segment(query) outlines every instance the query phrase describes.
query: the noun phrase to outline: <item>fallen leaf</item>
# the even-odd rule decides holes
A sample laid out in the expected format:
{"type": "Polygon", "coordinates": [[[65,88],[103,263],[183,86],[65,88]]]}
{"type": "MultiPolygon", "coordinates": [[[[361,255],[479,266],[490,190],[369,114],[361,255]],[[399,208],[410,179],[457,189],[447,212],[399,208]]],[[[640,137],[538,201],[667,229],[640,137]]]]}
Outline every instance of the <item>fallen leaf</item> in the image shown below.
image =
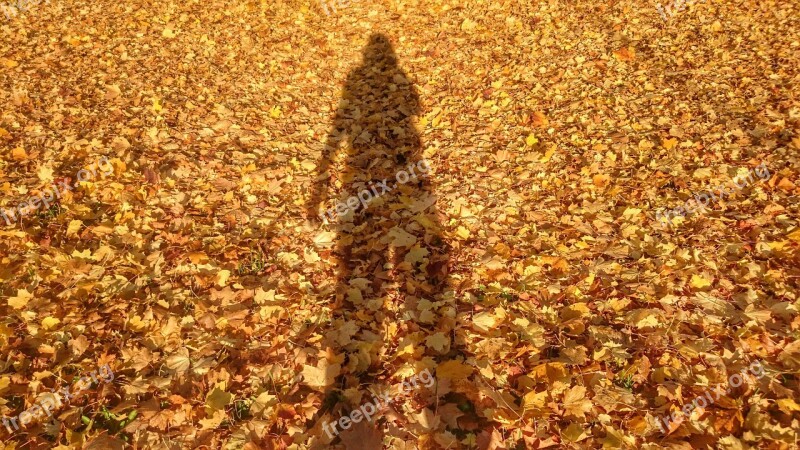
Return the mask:
{"type": "Polygon", "coordinates": [[[50,331],[57,328],[60,325],[61,321],[60,319],[50,316],[49,316],[42,320],[42,326],[46,331],[50,331]]]}
{"type": "Polygon", "coordinates": [[[22,309],[26,307],[29,301],[29,300],[33,298],[33,294],[23,289],[18,289],[16,296],[10,297],[7,301],[8,305],[16,309],[22,309]]]}
{"type": "Polygon", "coordinates": [[[331,385],[334,383],[336,377],[339,375],[341,367],[339,364],[330,364],[320,368],[308,365],[303,365],[302,375],[306,384],[314,388],[321,389],[331,385]]]}
{"type": "Polygon", "coordinates": [[[711,281],[699,275],[693,275],[690,282],[690,286],[696,289],[701,290],[707,288],[711,286],[711,281]]]}
{"type": "Polygon", "coordinates": [[[436,369],[437,378],[447,378],[453,380],[465,379],[471,375],[473,371],[472,367],[461,363],[455,360],[451,360],[439,365],[436,369]]]}
{"type": "Polygon", "coordinates": [[[585,418],[585,414],[591,411],[592,407],[592,402],[585,398],[587,391],[585,387],[581,386],[574,386],[568,390],[564,396],[563,404],[565,411],[565,416],[569,417],[570,416],[581,419],[585,418]]]}
{"type": "Polygon", "coordinates": [[[349,429],[342,432],[339,436],[346,449],[351,450],[383,450],[383,432],[374,425],[366,420],[352,424],[349,429]]]}
{"type": "Polygon", "coordinates": [[[28,156],[24,148],[20,147],[15,147],[17,148],[12,149],[11,154],[12,158],[16,160],[20,161],[28,159],[28,156]]]}

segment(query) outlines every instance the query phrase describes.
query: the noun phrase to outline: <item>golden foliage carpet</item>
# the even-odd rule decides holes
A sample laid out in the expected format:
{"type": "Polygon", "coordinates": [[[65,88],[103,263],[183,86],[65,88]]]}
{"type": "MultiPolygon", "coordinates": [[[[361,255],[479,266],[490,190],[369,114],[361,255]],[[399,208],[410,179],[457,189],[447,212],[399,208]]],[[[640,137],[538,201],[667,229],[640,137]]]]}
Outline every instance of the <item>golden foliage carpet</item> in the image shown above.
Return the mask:
{"type": "Polygon", "coordinates": [[[55,180],[74,180],[79,169],[107,155],[115,173],[84,182],[53,206],[0,229],[0,413],[10,418],[33,406],[42,394],[69,385],[99,365],[110,364],[116,380],[91,387],[47,420],[37,420],[11,435],[1,426],[2,448],[450,449],[623,448],[796,449],[800,427],[800,333],[798,197],[800,4],[793,1],[707,1],[679,10],[665,23],[651,1],[352,1],[326,16],[320,4],[295,1],[64,1],[33,5],[13,19],[0,19],[0,208],[11,209],[55,180]],[[321,224],[310,197],[323,184],[325,209],[346,198],[371,176],[392,176],[391,165],[377,163],[394,136],[419,137],[417,157],[431,162],[431,174],[369,207],[368,215],[321,224]],[[657,225],[654,215],[764,162],[772,174],[666,229],[657,225]],[[766,371],[662,430],[655,423],[758,360],[766,371]],[[361,65],[365,75],[387,78],[379,87],[350,78],[374,36],[385,36],[396,54],[396,77],[361,65]],[[379,415],[331,438],[321,428],[386,390],[393,400],[379,415]],[[362,120],[329,168],[320,165],[338,110],[342,120],[362,120]],[[401,117],[379,111],[381,97],[418,95],[416,108],[401,117]],[[428,368],[436,377],[435,388],[401,389],[403,381],[428,368]]]}

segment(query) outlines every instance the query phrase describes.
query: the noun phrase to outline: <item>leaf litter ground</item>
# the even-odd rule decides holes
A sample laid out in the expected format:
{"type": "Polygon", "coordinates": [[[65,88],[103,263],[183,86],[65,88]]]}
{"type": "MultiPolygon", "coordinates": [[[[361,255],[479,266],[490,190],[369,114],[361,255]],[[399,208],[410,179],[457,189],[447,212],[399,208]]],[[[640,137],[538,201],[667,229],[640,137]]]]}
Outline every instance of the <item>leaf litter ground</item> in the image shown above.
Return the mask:
{"type": "Polygon", "coordinates": [[[798,4],[791,2],[696,3],[664,20],[651,2],[550,2],[361,1],[324,10],[319,4],[296,2],[78,2],[37,4],[0,24],[0,208],[12,209],[54,181],[75,181],[77,171],[104,155],[113,163],[113,174],[81,183],[53,205],[0,230],[0,342],[4,362],[0,382],[2,416],[17,416],[49,392],[106,363],[114,369],[115,381],[95,386],[47,419],[3,435],[3,448],[367,448],[424,449],[601,448],[797,448],[800,405],[798,170],[800,115],[798,107],[798,4]],[[766,161],[771,176],[666,229],[657,225],[656,214],[766,161]],[[359,212],[325,223],[316,214],[424,158],[431,173],[386,193],[359,212]],[[655,419],[671,414],[754,361],[761,361],[766,373],[660,430],[655,419]],[[372,422],[362,421],[332,439],[321,428],[387,390],[393,400],[372,422]],[[403,381],[428,368],[436,377],[435,388],[402,389],[403,381]]]}

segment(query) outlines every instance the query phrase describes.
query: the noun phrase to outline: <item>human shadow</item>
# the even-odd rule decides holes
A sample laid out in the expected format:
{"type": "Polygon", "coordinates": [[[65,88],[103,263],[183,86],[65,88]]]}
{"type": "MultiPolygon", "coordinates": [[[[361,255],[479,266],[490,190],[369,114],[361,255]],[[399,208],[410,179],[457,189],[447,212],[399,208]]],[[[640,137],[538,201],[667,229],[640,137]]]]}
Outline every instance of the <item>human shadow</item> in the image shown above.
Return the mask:
{"type": "Polygon", "coordinates": [[[418,92],[400,67],[389,38],[382,34],[373,34],[364,50],[362,63],[349,74],[319,163],[317,177],[307,205],[307,215],[324,223],[337,237],[329,259],[335,267],[335,288],[329,291],[332,307],[332,319],[319,345],[329,355],[343,356],[340,373],[326,393],[319,419],[326,413],[333,421],[359,405],[357,401],[346,401],[343,393],[353,388],[370,398],[367,386],[396,384],[403,381],[396,373],[418,372],[428,367],[433,373],[436,359],[452,351],[448,340],[456,323],[452,317],[441,312],[447,309],[442,299],[449,265],[449,246],[443,237],[432,181],[436,168],[423,157],[422,143],[415,125],[420,109],[418,92]],[[437,339],[433,349],[426,346],[426,338],[443,331],[442,339],[437,339]],[[406,350],[410,342],[417,349],[410,355],[406,350]]]}

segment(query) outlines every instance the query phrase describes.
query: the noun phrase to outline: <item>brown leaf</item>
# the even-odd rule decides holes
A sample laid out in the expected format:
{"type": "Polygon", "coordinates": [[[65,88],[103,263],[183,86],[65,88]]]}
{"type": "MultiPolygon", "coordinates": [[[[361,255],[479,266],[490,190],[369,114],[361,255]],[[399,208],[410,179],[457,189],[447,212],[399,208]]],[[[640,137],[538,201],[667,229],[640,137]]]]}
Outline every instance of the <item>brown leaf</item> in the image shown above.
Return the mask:
{"type": "Polygon", "coordinates": [[[103,434],[88,442],[84,445],[83,450],[123,450],[125,447],[125,442],[116,438],[106,435],[108,434],[103,434]]]}
{"type": "Polygon", "coordinates": [[[349,429],[340,434],[340,437],[347,450],[382,450],[382,446],[383,432],[375,427],[372,423],[363,420],[360,422],[356,423],[349,429]]]}
{"type": "Polygon", "coordinates": [[[492,429],[491,433],[485,430],[484,430],[476,437],[477,445],[480,450],[490,450],[503,449],[507,448],[504,446],[502,436],[497,429],[492,429]]]}

